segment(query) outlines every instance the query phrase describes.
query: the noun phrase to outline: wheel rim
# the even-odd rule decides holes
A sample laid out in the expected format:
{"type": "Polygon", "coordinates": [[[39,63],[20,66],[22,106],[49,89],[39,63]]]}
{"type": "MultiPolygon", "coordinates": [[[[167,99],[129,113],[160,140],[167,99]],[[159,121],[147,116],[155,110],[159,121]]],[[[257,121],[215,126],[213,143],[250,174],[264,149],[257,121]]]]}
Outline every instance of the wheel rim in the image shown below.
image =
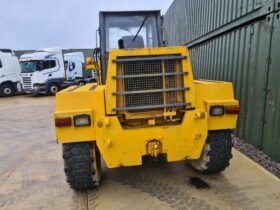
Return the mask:
{"type": "Polygon", "coordinates": [[[4,89],[4,94],[6,95],[10,95],[12,93],[12,89],[7,87],[5,88],[4,89]]]}
{"type": "Polygon", "coordinates": [[[55,86],[51,86],[50,90],[52,91],[50,92],[54,94],[58,92],[58,88],[55,86]]]}
{"type": "Polygon", "coordinates": [[[197,160],[193,160],[189,161],[189,164],[195,169],[199,171],[206,170],[207,168],[207,164],[210,160],[209,151],[210,153],[211,149],[210,145],[206,143],[204,146],[203,150],[201,154],[201,157],[197,160]]]}
{"type": "Polygon", "coordinates": [[[80,83],[79,86],[84,86],[85,84],[84,83],[80,83]]]}

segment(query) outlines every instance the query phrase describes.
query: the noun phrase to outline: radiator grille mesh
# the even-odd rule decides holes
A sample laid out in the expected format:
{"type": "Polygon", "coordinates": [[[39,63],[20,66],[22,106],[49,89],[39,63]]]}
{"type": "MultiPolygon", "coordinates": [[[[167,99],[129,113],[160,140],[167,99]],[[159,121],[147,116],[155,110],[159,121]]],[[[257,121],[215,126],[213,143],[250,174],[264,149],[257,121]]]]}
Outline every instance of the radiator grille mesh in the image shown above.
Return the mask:
{"type": "MultiPolygon", "coordinates": [[[[125,76],[118,79],[117,84],[117,89],[118,93],[127,93],[117,95],[117,108],[135,108],[139,107],[139,109],[134,109],[134,112],[142,112],[141,107],[145,107],[145,111],[164,110],[164,104],[176,104],[185,102],[184,95],[184,91],[172,90],[170,89],[182,88],[184,87],[183,82],[183,75],[172,74],[178,72],[182,72],[182,61],[177,59],[170,59],[156,60],[151,61],[149,60],[117,62],[117,76],[125,76]],[[159,106],[159,108],[154,108],[155,106],[159,106]],[[146,107],[151,107],[150,109],[146,107]]],[[[171,107],[170,109],[175,108],[171,107]]]]}

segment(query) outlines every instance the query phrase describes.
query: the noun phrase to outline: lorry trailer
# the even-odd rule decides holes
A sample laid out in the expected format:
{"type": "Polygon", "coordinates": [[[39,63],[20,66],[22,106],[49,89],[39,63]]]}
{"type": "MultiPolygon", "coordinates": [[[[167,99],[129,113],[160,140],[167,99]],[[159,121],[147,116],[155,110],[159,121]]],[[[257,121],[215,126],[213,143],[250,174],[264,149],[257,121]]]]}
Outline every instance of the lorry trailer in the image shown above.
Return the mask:
{"type": "Polygon", "coordinates": [[[13,51],[9,49],[0,49],[0,97],[5,97],[15,95],[13,94],[18,93],[22,90],[20,82],[21,81],[20,76],[20,67],[19,62],[17,57],[15,56],[13,51]]]}

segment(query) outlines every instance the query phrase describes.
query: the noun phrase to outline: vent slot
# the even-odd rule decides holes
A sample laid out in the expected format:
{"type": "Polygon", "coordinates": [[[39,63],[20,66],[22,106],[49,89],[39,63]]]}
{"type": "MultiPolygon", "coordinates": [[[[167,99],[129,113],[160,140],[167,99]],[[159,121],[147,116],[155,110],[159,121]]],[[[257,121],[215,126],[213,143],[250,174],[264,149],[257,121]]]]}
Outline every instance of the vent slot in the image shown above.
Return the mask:
{"type": "Polygon", "coordinates": [[[32,90],[32,86],[31,77],[22,77],[23,84],[23,88],[27,90],[32,90]]]}

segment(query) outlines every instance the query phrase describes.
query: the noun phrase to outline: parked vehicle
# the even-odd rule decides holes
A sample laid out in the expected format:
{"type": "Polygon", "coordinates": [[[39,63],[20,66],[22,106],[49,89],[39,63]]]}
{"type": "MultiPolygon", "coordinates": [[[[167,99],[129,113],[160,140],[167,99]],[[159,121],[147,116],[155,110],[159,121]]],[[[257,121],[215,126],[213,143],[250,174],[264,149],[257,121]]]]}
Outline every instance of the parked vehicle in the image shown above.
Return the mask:
{"type": "Polygon", "coordinates": [[[77,52],[73,53],[70,53],[64,54],[64,65],[66,73],[67,80],[70,81],[81,78],[82,80],[83,76],[83,71],[85,60],[84,56],[82,52],[77,52]]]}
{"type": "Polygon", "coordinates": [[[75,85],[81,86],[94,81],[94,78],[84,78],[83,75],[84,57],[82,53],[71,53],[65,54],[63,59],[62,49],[57,48],[48,48],[25,54],[20,57],[21,72],[21,76],[23,87],[25,93],[54,95],[59,91],[70,86],[75,85]]]}
{"type": "Polygon", "coordinates": [[[202,173],[209,174],[219,173],[228,167],[231,159],[232,142],[231,131],[236,128],[236,123],[239,111],[239,103],[234,97],[232,84],[228,82],[216,81],[194,81],[190,57],[187,47],[164,47],[161,35],[161,17],[159,11],[142,11],[130,12],[100,12],[100,50],[96,50],[92,59],[88,59],[88,69],[96,69],[98,77],[98,84],[89,84],[83,87],[70,88],[57,94],[56,99],[56,110],[54,114],[57,142],[63,145],[63,155],[65,171],[68,183],[74,190],[85,190],[99,186],[101,175],[101,155],[108,168],[127,167],[141,165],[143,157],[148,156],[155,158],[163,157],[169,162],[186,160],[196,170],[202,173]]]}
{"type": "Polygon", "coordinates": [[[20,67],[18,59],[14,54],[12,50],[8,49],[0,49],[0,96],[3,97],[11,96],[15,94],[16,93],[21,92],[20,75],[20,67]]]}

